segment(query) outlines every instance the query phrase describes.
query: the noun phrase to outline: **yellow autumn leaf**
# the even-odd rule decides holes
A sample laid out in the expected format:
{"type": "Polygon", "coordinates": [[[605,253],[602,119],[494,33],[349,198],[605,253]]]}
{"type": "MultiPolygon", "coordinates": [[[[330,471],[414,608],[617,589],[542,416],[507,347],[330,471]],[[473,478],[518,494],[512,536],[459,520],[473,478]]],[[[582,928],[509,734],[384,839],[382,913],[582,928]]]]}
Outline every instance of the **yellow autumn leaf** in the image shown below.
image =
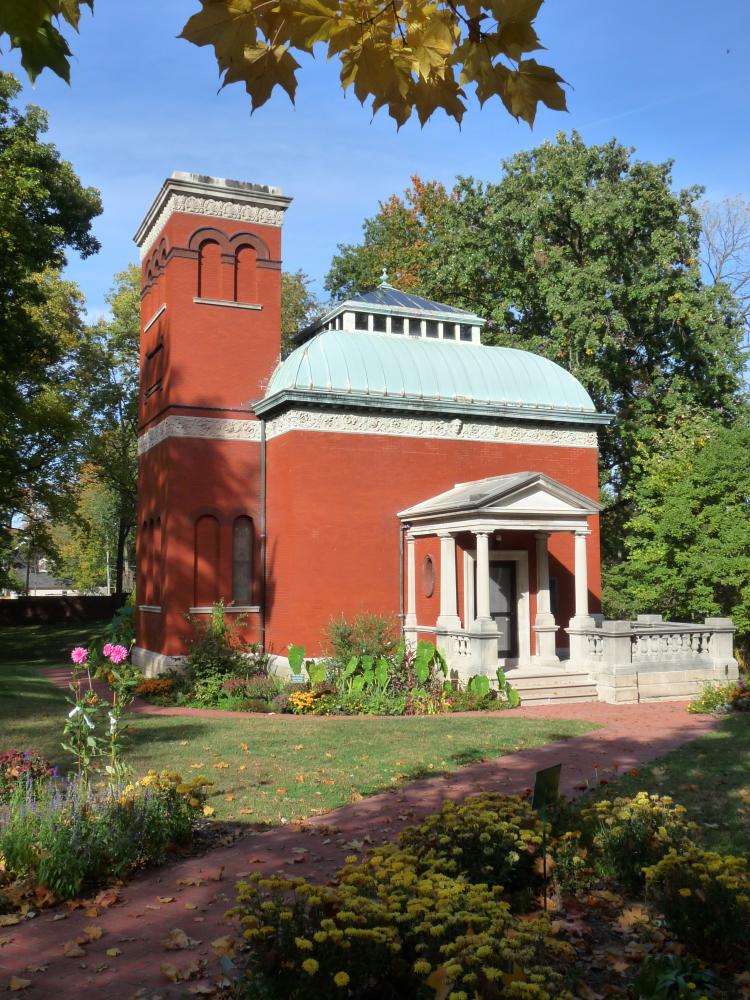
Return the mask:
{"type": "Polygon", "coordinates": [[[9,990],[12,992],[21,991],[28,988],[32,985],[32,981],[18,977],[12,976],[9,982],[9,990]]]}
{"type": "Polygon", "coordinates": [[[203,808],[203,815],[207,817],[212,817],[215,813],[215,808],[210,806],[206,805],[203,808]]]}
{"type": "Polygon", "coordinates": [[[106,950],[106,955],[111,958],[117,957],[123,953],[120,948],[113,947],[106,950]]]}

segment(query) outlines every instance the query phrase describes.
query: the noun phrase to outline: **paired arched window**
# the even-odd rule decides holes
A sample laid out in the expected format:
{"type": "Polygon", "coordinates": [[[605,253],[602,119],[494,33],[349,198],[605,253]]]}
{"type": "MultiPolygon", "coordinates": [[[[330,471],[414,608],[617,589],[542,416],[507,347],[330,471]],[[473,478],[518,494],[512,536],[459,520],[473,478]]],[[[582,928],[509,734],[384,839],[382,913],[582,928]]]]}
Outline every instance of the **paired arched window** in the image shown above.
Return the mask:
{"type": "Polygon", "coordinates": [[[227,584],[231,583],[231,602],[242,607],[252,604],[253,590],[253,558],[254,536],[252,519],[248,516],[239,516],[231,523],[231,582],[223,579],[221,552],[221,533],[229,528],[222,529],[217,516],[210,514],[199,516],[195,523],[194,554],[194,607],[209,607],[222,598],[226,599],[229,588],[227,584]]]}
{"type": "Polygon", "coordinates": [[[194,607],[209,607],[220,599],[219,574],[219,521],[215,516],[205,515],[198,518],[195,524],[194,567],[194,607]]]}
{"type": "Polygon", "coordinates": [[[210,240],[202,243],[199,250],[199,277],[198,294],[200,298],[217,300],[222,298],[221,275],[221,248],[217,242],[210,240]]]}
{"type": "Polygon", "coordinates": [[[239,247],[236,254],[235,273],[235,301],[239,303],[255,303],[257,299],[257,253],[254,247],[246,245],[239,247]]]}
{"type": "Polygon", "coordinates": [[[252,605],[252,565],[253,531],[252,520],[246,516],[241,516],[234,521],[232,540],[232,601],[238,605],[252,605]]]}

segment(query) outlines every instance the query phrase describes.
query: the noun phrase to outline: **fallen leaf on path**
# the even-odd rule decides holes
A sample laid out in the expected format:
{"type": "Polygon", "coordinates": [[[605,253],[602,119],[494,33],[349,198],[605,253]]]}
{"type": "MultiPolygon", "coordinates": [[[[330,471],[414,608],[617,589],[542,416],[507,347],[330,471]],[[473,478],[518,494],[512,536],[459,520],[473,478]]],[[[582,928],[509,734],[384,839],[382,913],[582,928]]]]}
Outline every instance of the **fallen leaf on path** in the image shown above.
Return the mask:
{"type": "Polygon", "coordinates": [[[0,937],[0,948],[10,944],[14,941],[14,937],[10,936],[0,937]]]}
{"type": "Polygon", "coordinates": [[[161,904],[167,904],[171,903],[175,901],[175,897],[171,896],[158,896],[157,899],[161,904]]]}
{"type": "Polygon", "coordinates": [[[21,917],[14,915],[2,915],[0,918],[0,927],[6,927],[16,925],[21,922],[21,917]]]}
{"type": "Polygon", "coordinates": [[[85,951],[79,946],[78,942],[74,940],[70,940],[63,945],[63,952],[66,957],[77,957],[85,955],[85,951]]]}
{"type": "Polygon", "coordinates": [[[32,984],[30,980],[28,980],[13,976],[10,980],[9,989],[12,992],[21,991],[29,988],[32,984]]]}
{"type": "Polygon", "coordinates": [[[204,879],[197,877],[192,878],[179,879],[176,885],[185,886],[191,886],[198,887],[204,884],[204,879]]]}
{"type": "Polygon", "coordinates": [[[84,927],[82,934],[85,940],[78,939],[78,943],[82,944],[88,941],[94,941],[99,940],[102,936],[103,930],[100,926],[91,924],[84,927]]]}
{"type": "Polygon", "coordinates": [[[217,987],[207,984],[196,984],[189,987],[188,992],[193,995],[214,996],[217,991],[217,987]]]}
{"type": "Polygon", "coordinates": [[[162,947],[166,950],[190,950],[200,944],[200,942],[191,938],[181,929],[177,928],[171,930],[167,938],[161,941],[162,947]]]}
{"type": "Polygon", "coordinates": [[[211,942],[211,946],[217,955],[222,956],[230,956],[233,954],[235,943],[234,939],[228,936],[223,936],[211,942]]]}
{"type": "Polygon", "coordinates": [[[111,958],[119,957],[122,953],[121,949],[113,947],[106,950],[106,955],[111,958]]]}
{"type": "Polygon", "coordinates": [[[219,869],[209,874],[209,878],[213,881],[222,881],[224,877],[224,866],[221,866],[219,869]]]}

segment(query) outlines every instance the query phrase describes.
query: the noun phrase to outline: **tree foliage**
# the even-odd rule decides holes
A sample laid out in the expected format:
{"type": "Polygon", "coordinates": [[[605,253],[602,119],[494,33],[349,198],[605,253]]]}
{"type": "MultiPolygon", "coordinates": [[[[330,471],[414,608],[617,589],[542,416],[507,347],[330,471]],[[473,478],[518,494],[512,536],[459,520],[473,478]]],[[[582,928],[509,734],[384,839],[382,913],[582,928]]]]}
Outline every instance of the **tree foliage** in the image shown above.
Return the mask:
{"type": "MultiPolygon", "coordinates": [[[[196,45],[213,47],[224,86],[242,82],[251,98],[253,110],[266,103],[278,87],[294,102],[300,65],[295,56],[313,54],[317,46],[326,46],[327,57],[341,63],[340,78],[343,90],[351,88],[362,105],[369,100],[374,114],[383,106],[400,127],[415,111],[422,125],[439,109],[460,123],[467,107],[467,88],[473,88],[480,105],[497,96],[510,114],[533,125],[539,103],[558,111],[566,110],[566,98],[559,73],[530,55],[544,49],[534,25],[544,0],[329,0],[200,0],[201,9],[188,20],[180,36],[196,45]]],[[[93,10],[93,0],[0,0],[0,37],[6,33],[32,79],[46,66],[68,80],[70,50],[58,27],[68,25],[77,30],[83,3],[93,10]]]]}
{"type": "Polygon", "coordinates": [[[282,358],[287,356],[295,346],[293,339],[294,335],[307,326],[322,313],[321,303],[309,287],[311,280],[303,271],[299,270],[295,272],[282,272],[281,281],[281,352],[282,358]]]}
{"type": "Polygon", "coordinates": [[[741,198],[729,198],[717,203],[703,201],[699,206],[702,228],[702,262],[712,281],[725,283],[734,295],[745,329],[745,346],[750,348],[750,202],[741,198]]]}
{"type": "Polygon", "coordinates": [[[76,590],[86,593],[96,592],[110,584],[114,576],[120,521],[120,498],[108,484],[101,481],[93,468],[84,466],[81,472],[76,500],[76,508],[73,516],[64,522],[53,525],[51,532],[54,549],[53,565],[56,574],[71,581],[76,590]]]}
{"type": "Polygon", "coordinates": [[[60,278],[67,248],[76,249],[84,258],[99,248],[90,230],[93,218],[102,210],[97,191],[82,186],[71,165],[62,159],[54,146],[42,140],[48,124],[44,112],[34,106],[22,110],[13,104],[20,88],[12,76],[0,73],[0,330],[0,511],[6,520],[15,512],[28,512],[34,503],[57,506],[66,496],[74,454],[75,409],[67,359],[82,333],[82,297],[75,285],[60,278]]]}
{"type": "Polygon", "coordinates": [[[393,284],[475,311],[490,320],[485,341],[535,351],[566,367],[586,386],[599,410],[615,414],[614,426],[601,434],[603,482],[610,505],[606,538],[614,558],[620,545],[622,513],[638,447],[658,424],[665,393],[678,384],[701,411],[715,411],[721,420],[730,421],[740,403],[741,323],[736,304],[725,284],[708,285],[701,276],[699,257],[700,221],[696,208],[700,189],[672,190],[670,163],[657,164],[635,160],[632,151],[613,140],[605,145],[587,146],[576,132],[507,159],[500,180],[489,184],[461,177],[452,190],[416,179],[404,198],[391,197],[365,225],[362,244],[340,247],[325,284],[336,297],[374,286],[384,265],[393,284]]]}
{"type": "Polygon", "coordinates": [[[604,601],[608,615],[629,617],[646,609],[659,611],[674,620],[697,620],[714,615],[732,617],[745,644],[750,638],[750,464],[743,459],[750,451],[750,415],[745,414],[730,427],[723,426],[709,415],[675,396],[666,401],[663,425],[647,446],[639,448],[635,474],[628,489],[630,515],[626,522],[623,540],[625,559],[610,570],[606,578],[604,601]]]}
{"type": "MultiPolygon", "coordinates": [[[[136,524],[138,400],[140,319],[140,269],[136,264],[116,275],[113,288],[107,298],[112,318],[102,320],[85,330],[74,359],[77,390],[77,410],[80,426],[82,456],[90,471],[88,478],[89,494],[92,480],[97,483],[117,526],[113,547],[115,592],[122,593],[126,546],[136,524]]],[[[95,518],[78,516],[79,534],[87,523],[95,526],[99,523],[95,518]]]]}

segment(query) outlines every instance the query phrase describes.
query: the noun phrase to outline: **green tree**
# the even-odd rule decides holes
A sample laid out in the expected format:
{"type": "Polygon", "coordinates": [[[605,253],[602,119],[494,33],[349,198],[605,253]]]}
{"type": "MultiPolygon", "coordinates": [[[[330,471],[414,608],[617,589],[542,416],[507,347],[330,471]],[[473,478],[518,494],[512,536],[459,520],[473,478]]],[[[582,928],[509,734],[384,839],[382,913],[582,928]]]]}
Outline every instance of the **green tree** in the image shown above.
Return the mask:
{"type": "Polygon", "coordinates": [[[604,597],[606,613],[626,618],[644,610],[660,612],[674,620],[695,620],[716,615],[732,617],[745,647],[750,639],[750,464],[744,459],[750,452],[750,413],[745,413],[729,428],[684,401],[674,397],[668,400],[662,426],[650,442],[639,449],[635,474],[628,489],[630,512],[623,537],[624,559],[607,574],[604,597]]]}
{"type": "Polygon", "coordinates": [[[461,177],[451,192],[417,180],[404,198],[390,198],[373,219],[365,220],[363,244],[340,247],[325,284],[334,297],[373,286],[379,268],[386,264],[392,281],[431,297],[474,310],[490,320],[485,341],[540,353],[569,369],[586,386],[599,410],[615,414],[614,426],[601,434],[603,484],[609,504],[605,536],[610,559],[617,558],[635,453],[660,415],[664,396],[678,381],[699,411],[713,411],[730,423],[739,404],[742,365],[740,316],[726,284],[707,285],[702,278],[699,260],[700,221],[696,208],[701,189],[672,190],[671,163],[656,164],[635,160],[634,151],[615,142],[588,147],[576,132],[507,159],[498,183],[484,183],[461,177]]]}
{"type": "Polygon", "coordinates": [[[75,455],[75,420],[68,360],[82,332],[81,316],[82,298],[77,288],[59,276],[69,247],[86,257],[99,247],[90,230],[92,220],[102,209],[97,191],[82,186],[71,165],[62,159],[54,146],[42,140],[47,127],[46,114],[35,106],[21,110],[13,104],[20,86],[9,74],[0,74],[0,331],[0,521],[9,527],[16,512],[30,512],[34,505],[58,509],[67,496],[75,455]]]}
{"type": "Polygon", "coordinates": [[[282,272],[281,281],[281,357],[286,357],[296,345],[293,340],[294,335],[318,318],[322,311],[320,302],[308,286],[311,280],[303,271],[299,270],[295,272],[282,272]]]}
{"type": "MultiPolygon", "coordinates": [[[[533,25],[545,0],[438,0],[426,3],[409,0],[277,0],[200,0],[201,9],[187,21],[181,36],[198,46],[213,46],[224,85],[243,82],[255,109],[266,102],[278,86],[294,101],[299,65],[293,53],[312,55],[316,45],[327,44],[327,55],[341,61],[340,83],[343,89],[351,87],[361,104],[371,98],[373,113],[385,106],[400,127],[415,111],[423,125],[438,108],[460,123],[466,108],[466,86],[474,86],[480,104],[497,95],[510,114],[533,124],[539,102],[555,110],[566,110],[566,99],[558,73],[527,55],[544,48],[533,25]]],[[[78,28],[83,5],[93,9],[93,0],[0,0],[0,38],[6,33],[32,79],[47,66],[68,80],[70,51],[61,28],[78,28]]]]}
{"type": "MultiPolygon", "coordinates": [[[[114,286],[107,298],[112,318],[102,320],[85,330],[75,357],[75,379],[78,389],[78,415],[81,432],[81,449],[83,457],[101,487],[117,523],[113,548],[114,562],[114,590],[122,594],[127,546],[136,524],[138,401],[140,316],[140,269],[136,264],[116,275],[114,286]]],[[[90,517],[82,520],[95,528],[98,522],[90,517]]],[[[102,534],[98,526],[95,533],[102,534]]]]}
{"type": "Polygon", "coordinates": [[[59,576],[71,580],[75,589],[84,592],[95,592],[104,587],[111,587],[120,527],[120,498],[110,485],[97,478],[95,470],[89,465],[82,470],[74,516],[52,527],[52,536],[55,552],[53,562],[55,573],[59,576]]]}

